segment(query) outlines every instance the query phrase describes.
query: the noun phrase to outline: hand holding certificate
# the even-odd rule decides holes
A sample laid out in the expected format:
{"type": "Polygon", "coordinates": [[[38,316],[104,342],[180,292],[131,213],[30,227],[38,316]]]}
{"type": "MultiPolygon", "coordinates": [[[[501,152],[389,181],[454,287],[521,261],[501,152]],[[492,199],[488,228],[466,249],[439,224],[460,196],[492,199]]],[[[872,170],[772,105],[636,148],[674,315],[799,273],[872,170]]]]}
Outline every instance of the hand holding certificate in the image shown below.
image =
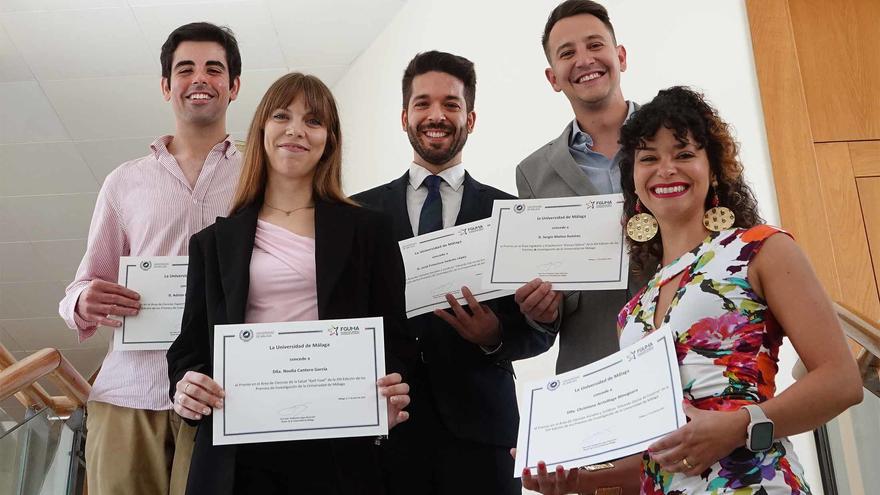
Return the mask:
{"type": "Polygon", "coordinates": [[[642,452],[657,439],[685,425],[680,378],[672,331],[667,327],[658,330],[628,347],[597,362],[543,381],[527,383],[520,399],[520,427],[514,476],[518,477],[524,468],[535,469],[539,460],[551,466],[562,465],[565,469],[600,463],[642,452]]]}
{"type": "Polygon", "coordinates": [[[137,316],[125,316],[114,334],[114,350],[167,350],[180,332],[180,327],[185,299],[188,256],[158,256],[156,257],[120,257],[119,274],[119,284],[140,294],[140,308],[137,316]]]}
{"type": "Polygon", "coordinates": [[[496,200],[493,206],[496,234],[491,244],[492,252],[489,257],[490,266],[485,272],[484,288],[515,289],[537,277],[552,283],[555,290],[597,290],[626,288],[628,280],[628,257],[625,251],[622,224],[622,194],[596,196],[523,200],[496,200]]]}
{"type": "Polygon", "coordinates": [[[214,445],[258,442],[382,435],[388,432],[387,404],[377,385],[377,380],[384,375],[384,356],[383,323],[381,317],[360,319],[230,325],[216,325],[214,332],[214,379],[225,391],[224,407],[216,411],[213,427],[214,445]]]}

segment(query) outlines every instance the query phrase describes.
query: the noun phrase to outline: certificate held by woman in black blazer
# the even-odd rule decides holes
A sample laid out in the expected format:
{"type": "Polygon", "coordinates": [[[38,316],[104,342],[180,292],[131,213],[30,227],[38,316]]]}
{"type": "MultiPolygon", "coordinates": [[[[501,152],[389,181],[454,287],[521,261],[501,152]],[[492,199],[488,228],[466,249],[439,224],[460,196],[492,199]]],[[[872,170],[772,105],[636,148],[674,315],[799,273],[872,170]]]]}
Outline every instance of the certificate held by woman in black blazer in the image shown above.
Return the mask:
{"type": "Polygon", "coordinates": [[[378,449],[373,438],[351,438],[218,446],[212,445],[210,408],[223,406],[224,392],[212,378],[213,325],[261,322],[384,316],[387,370],[394,372],[381,378],[377,385],[388,402],[389,427],[407,419],[408,387],[400,377],[415,348],[403,333],[405,279],[400,254],[390,235],[390,221],[380,214],[357,207],[341,191],[341,137],[336,104],[328,88],[316,77],[295,73],[283,76],[270,87],[257,109],[249,131],[242,173],[230,215],[191,238],[186,302],[181,333],[167,353],[174,411],[198,428],[187,487],[187,494],[290,493],[376,494],[384,492],[378,466],[378,449]]]}

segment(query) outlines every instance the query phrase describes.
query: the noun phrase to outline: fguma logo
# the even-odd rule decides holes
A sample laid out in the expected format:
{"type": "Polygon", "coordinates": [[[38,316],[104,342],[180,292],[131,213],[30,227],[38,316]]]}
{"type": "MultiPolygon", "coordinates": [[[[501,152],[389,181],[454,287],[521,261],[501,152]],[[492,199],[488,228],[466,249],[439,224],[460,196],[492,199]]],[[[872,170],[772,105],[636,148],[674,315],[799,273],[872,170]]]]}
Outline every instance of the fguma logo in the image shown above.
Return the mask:
{"type": "Polygon", "coordinates": [[[360,332],[359,326],[330,326],[328,330],[328,335],[333,336],[358,335],[360,332]]]}
{"type": "Polygon", "coordinates": [[[613,201],[609,200],[603,200],[599,201],[587,201],[584,206],[588,209],[598,209],[609,208],[613,206],[613,201]]]}
{"type": "Polygon", "coordinates": [[[627,361],[632,361],[652,351],[653,351],[654,342],[648,342],[645,344],[641,345],[634,349],[629,351],[626,356],[627,361]]]}

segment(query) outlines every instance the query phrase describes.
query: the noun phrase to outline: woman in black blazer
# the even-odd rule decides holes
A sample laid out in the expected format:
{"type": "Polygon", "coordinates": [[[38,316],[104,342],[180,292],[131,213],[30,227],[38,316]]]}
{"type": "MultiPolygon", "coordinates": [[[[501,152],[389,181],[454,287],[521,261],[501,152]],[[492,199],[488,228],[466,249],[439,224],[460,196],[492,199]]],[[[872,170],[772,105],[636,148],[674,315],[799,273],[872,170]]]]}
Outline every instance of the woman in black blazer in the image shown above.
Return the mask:
{"type": "Polygon", "coordinates": [[[385,320],[386,368],[391,373],[380,380],[380,389],[388,401],[389,427],[407,419],[408,389],[400,374],[414,355],[414,344],[403,334],[402,323],[405,317],[403,264],[390,231],[390,220],[378,213],[359,208],[341,192],[341,138],[335,101],[326,86],[315,77],[292,72],[275,82],[260,102],[250,128],[241,177],[229,218],[222,218],[190,239],[186,302],[181,333],[167,353],[172,398],[175,410],[188,422],[198,426],[187,486],[187,494],[279,493],[383,494],[377,439],[365,437],[223,446],[213,446],[211,407],[222,406],[223,392],[212,378],[213,325],[245,323],[252,274],[252,258],[259,219],[303,238],[314,238],[315,300],[319,319],[383,316],[385,320]]]}

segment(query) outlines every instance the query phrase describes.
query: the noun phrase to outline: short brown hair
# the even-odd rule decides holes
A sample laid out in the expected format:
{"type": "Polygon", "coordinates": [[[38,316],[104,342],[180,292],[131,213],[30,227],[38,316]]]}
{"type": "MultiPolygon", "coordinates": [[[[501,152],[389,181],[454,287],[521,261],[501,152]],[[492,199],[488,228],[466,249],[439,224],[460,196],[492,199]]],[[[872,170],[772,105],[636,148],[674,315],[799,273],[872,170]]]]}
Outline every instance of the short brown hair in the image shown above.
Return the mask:
{"type": "Polygon", "coordinates": [[[560,4],[550,13],[545,26],[541,41],[546,56],[549,62],[550,58],[548,47],[550,33],[557,22],[563,19],[579,15],[592,15],[601,21],[608,29],[612,37],[612,41],[616,44],[616,38],[613,26],[610,21],[608,13],[605,7],[598,3],[590,0],[567,0],[560,4]]]}
{"type": "Polygon", "coordinates": [[[298,73],[291,73],[283,76],[274,82],[263,97],[256,110],[248,132],[241,174],[230,212],[234,213],[258,201],[262,201],[266,186],[267,178],[268,157],[264,148],[264,127],[272,112],[280,108],[285,108],[298,96],[302,95],[305,101],[305,106],[323,122],[327,130],[327,139],[323,154],[318,163],[313,180],[313,198],[331,202],[339,202],[354,204],[342,191],[341,180],[341,157],[342,139],[337,106],[332,94],[325,84],[315,76],[298,73]]]}
{"type": "Polygon", "coordinates": [[[448,74],[460,80],[464,86],[464,94],[467,111],[472,111],[475,103],[476,77],[473,62],[464,57],[440,51],[430,51],[417,54],[409,63],[405,70],[402,82],[403,108],[407,109],[412,93],[412,82],[415,77],[425,73],[434,71],[448,74]]]}
{"type": "Polygon", "coordinates": [[[223,47],[226,55],[227,68],[231,86],[240,75],[242,68],[242,63],[238,44],[233,32],[228,27],[215,25],[207,22],[196,22],[181,26],[171,32],[160,50],[160,61],[162,77],[170,81],[174,53],[179,44],[186,41],[205,42],[214,42],[223,47]]]}

